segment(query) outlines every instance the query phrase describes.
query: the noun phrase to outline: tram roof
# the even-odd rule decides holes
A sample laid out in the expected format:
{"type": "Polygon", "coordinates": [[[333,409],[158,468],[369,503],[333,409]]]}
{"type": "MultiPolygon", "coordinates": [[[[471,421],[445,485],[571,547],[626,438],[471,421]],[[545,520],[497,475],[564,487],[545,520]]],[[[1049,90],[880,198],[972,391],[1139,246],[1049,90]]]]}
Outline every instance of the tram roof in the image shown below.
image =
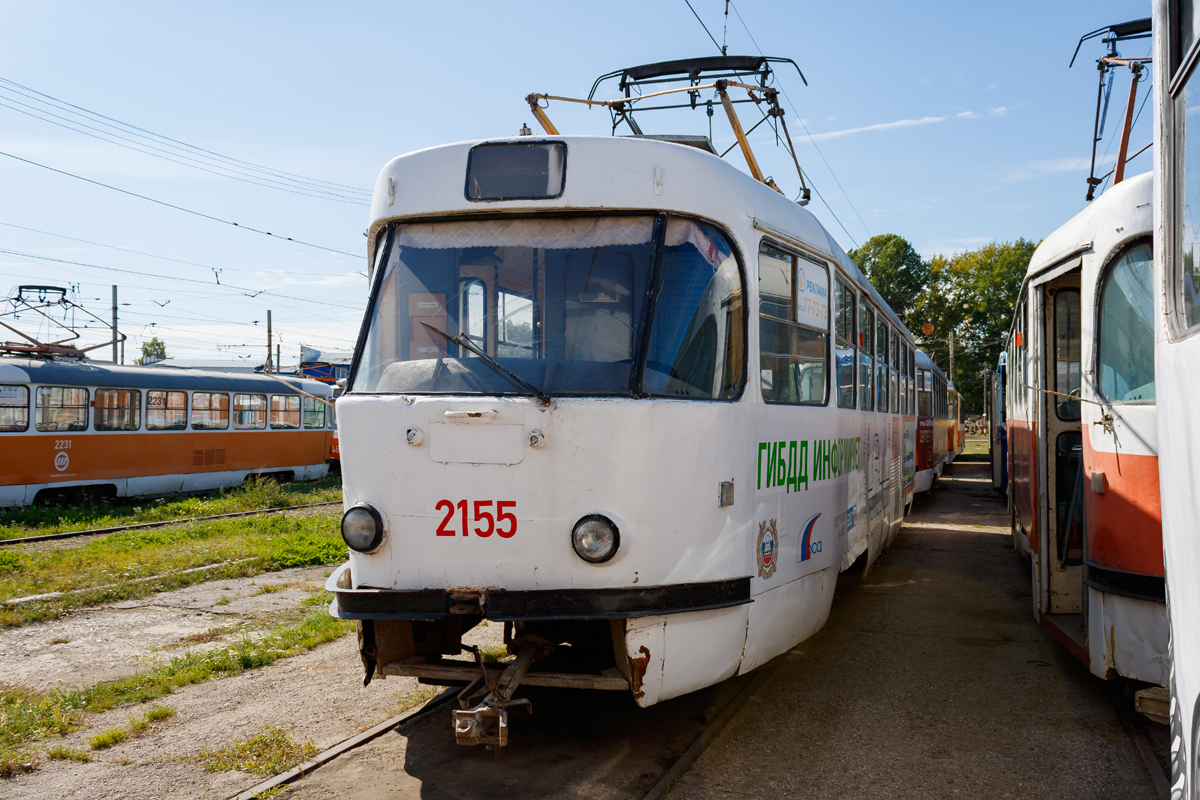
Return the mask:
{"type": "Polygon", "coordinates": [[[240,373],[227,373],[164,367],[118,366],[87,362],[71,362],[7,357],[0,359],[0,383],[26,383],[46,385],[89,386],[146,389],[274,393],[286,394],[290,388],[327,397],[333,392],[327,384],[315,381],[280,376],[278,380],[272,377],[240,373]]]}
{"type": "Polygon", "coordinates": [[[934,363],[930,357],[922,350],[916,348],[914,357],[915,359],[915,365],[919,368],[923,368],[930,369],[940,376],[945,380],[946,376],[943,370],[934,363]]]}
{"type": "Polygon", "coordinates": [[[1024,279],[1025,283],[1049,269],[1087,252],[1106,254],[1119,244],[1129,240],[1152,232],[1153,173],[1147,172],[1129,178],[1111,188],[1041,242],[1032,257],[1024,279]]]}
{"type": "Polygon", "coordinates": [[[398,156],[386,164],[377,178],[372,202],[368,249],[373,267],[376,238],[388,223],[397,219],[577,211],[643,210],[649,213],[674,212],[707,218],[728,229],[735,221],[748,221],[769,237],[804,247],[834,262],[882,309],[889,322],[912,340],[912,335],[837,242],[811,212],[717,156],[694,147],[645,137],[576,136],[524,136],[461,142],[433,147],[398,156]],[[566,146],[566,177],[561,195],[555,198],[531,200],[469,201],[465,191],[468,154],[478,144],[532,144],[541,142],[563,142],[566,146]]]}

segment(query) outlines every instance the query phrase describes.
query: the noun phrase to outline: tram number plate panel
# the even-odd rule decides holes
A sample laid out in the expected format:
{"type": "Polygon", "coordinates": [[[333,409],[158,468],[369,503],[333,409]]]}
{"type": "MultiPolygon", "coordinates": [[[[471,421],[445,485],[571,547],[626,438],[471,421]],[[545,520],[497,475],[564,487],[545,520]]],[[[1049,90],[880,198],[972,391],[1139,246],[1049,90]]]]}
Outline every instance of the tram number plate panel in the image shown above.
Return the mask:
{"type": "Polygon", "coordinates": [[[501,538],[512,538],[517,532],[518,522],[514,512],[517,501],[487,500],[472,501],[465,499],[454,501],[443,499],[435,505],[436,511],[443,512],[444,516],[436,532],[436,536],[465,536],[474,535],[485,538],[489,537],[494,533],[501,538]]]}

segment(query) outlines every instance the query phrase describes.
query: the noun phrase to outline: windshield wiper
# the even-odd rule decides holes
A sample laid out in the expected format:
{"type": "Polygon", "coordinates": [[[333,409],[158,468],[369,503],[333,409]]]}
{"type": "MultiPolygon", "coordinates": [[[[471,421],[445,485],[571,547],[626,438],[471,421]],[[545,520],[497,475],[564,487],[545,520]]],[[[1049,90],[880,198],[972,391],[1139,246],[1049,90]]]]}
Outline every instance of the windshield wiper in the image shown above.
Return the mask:
{"type": "Polygon", "coordinates": [[[538,400],[544,405],[549,405],[552,398],[531,383],[525,380],[503,366],[497,361],[474,345],[462,333],[458,336],[453,336],[421,320],[423,326],[443,337],[448,341],[456,344],[474,354],[497,373],[538,400]]]}

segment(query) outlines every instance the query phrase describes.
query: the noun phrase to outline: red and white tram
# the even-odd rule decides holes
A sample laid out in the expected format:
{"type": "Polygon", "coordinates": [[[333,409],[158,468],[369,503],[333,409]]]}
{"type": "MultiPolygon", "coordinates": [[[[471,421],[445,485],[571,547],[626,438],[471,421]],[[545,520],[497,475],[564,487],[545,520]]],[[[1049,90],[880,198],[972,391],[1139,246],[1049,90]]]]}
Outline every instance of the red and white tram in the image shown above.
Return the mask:
{"type": "Polygon", "coordinates": [[[1156,337],[1153,372],[1157,377],[1159,468],[1162,496],[1162,530],[1170,627],[1171,800],[1198,800],[1200,796],[1200,480],[1200,421],[1195,390],[1200,383],[1200,201],[1200,134],[1196,127],[1197,63],[1200,59],[1200,8],[1194,0],[1155,0],[1154,5],[1154,82],[1157,106],[1155,147],[1156,197],[1155,262],[1156,337]]]}
{"type": "Polygon", "coordinates": [[[960,415],[962,399],[939,367],[923,351],[915,350],[915,365],[917,410],[917,424],[915,458],[916,462],[914,488],[917,493],[929,491],[945,468],[962,449],[963,443],[960,415]]]}
{"type": "Polygon", "coordinates": [[[323,399],[333,395],[330,386],[314,381],[243,374],[115,366],[83,362],[60,362],[23,358],[2,358],[0,370],[0,506],[20,506],[73,493],[103,498],[201,491],[236,485],[255,474],[305,480],[325,477],[333,430],[323,399]]]}
{"type": "Polygon", "coordinates": [[[1014,542],[1031,559],[1035,616],[1047,630],[1101,678],[1122,676],[1161,685],[1166,682],[1167,627],[1165,614],[1153,349],[1152,230],[1153,175],[1147,173],[1119,182],[1040,244],[1030,262],[1009,336],[1005,397],[1014,542]]]}

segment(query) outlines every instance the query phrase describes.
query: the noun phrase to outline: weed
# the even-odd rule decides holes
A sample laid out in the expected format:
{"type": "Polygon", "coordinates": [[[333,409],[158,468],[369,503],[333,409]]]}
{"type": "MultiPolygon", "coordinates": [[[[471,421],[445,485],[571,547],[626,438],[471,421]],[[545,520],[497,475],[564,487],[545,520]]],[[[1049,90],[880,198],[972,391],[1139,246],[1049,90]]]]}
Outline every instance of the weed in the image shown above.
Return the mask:
{"type": "Polygon", "coordinates": [[[397,713],[403,713],[421,704],[437,695],[439,690],[433,687],[421,687],[414,692],[409,694],[398,696],[394,707],[397,713]]]}
{"type": "Polygon", "coordinates": [[[151,723],[168,718],[176,712],[173,708],[164,706],[155,706],[147,710],[140,719],[130,718],[130,733],[135,736],[140,735],[148,729],[151,723]]]}
{"type": "Polygon", "coordinates": [[[229,605],[231,602],[230,598],[222,596],[219,600],[215,602],[214,606],[222,606],[229,605]]]}
{"type": "Polygon", "coordinates": [[[203,644],[217,641],[225,637],[232,629],[228,626],[209,629],[205,631],[187,635],[178,643],[174,646],[185,644],[203,644]]]}
{"type": "Polygon", "coordinates": [[[85,751],[77,750],[64,746],[55,746],[50,748],[45,752],[50,759],[63,760],[71,760],[81,762],[91,762],[91,755],[85,751]]]}
{"type": "Polygon", "coordinates": [[[310,739],[298,744],[287,730],[271,726],[263,726],[258,734],[240,742],[236,741],[222,748],[202,751],[191,758],[210,772],[234,770],[267,775],[279,773],[317,754],[317,748],[310,739]]]}
{"type": "Polygon", "coordinates": [[[0,572],[16,572],[22,567],[22,561],[18,553],[10,551],[0,552],[0,572]]]}
{"type": "Polygon", "coordinates": [[[68,638],[61,637],[57,637],[50,640],[50,644],[54,645],[65,644],[69,643],[71,640],[68,638]]]}
{"type": "Polygon", "coordinates": [[[9,778],[19,774],[36,770],[39,764],[39,755],[36,750],[29,748],[11,748],[0,746],[0,778],[9,778]]]}
{"type": "Polygon", "coordinates": [[[283,584],[262,584],[258,591],[254,596],[280,592],[284,591],[287,587],[283,584]]]}
{"type": "Polygon", "coordinates": [[[90,746],[95,750],[105,749],[113,746],[125,740],[129,736],[129,732],[123,728],[111,728],[91,737],[89,741],[90,746]]]}
{"type": "Polygon", "coordinates": [[[498,664],[508,658],[509,654],[506,645],[500,645],[492,647],[482,648],[481,653],[482,659],[485,664],[498,664]]]}

